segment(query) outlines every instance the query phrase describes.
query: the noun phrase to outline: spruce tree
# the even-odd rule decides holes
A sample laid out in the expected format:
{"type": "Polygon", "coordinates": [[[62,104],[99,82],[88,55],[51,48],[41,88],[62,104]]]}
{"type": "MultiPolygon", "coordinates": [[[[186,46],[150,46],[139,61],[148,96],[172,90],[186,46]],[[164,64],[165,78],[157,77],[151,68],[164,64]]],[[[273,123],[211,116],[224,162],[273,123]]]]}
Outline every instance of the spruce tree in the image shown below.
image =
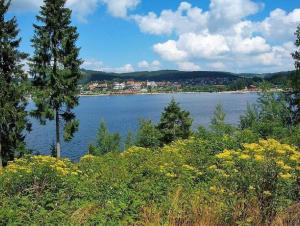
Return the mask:
{"type": "Polygon", "coordinates": [[[294,113],[294,120],[293,120],[296,124],[300,123],[300,25],[299,25],[295,34],[296,36],[296,40],[295,44],[297,48],[297,52],[296,50],[292,55],[295,61],[295,65],[296,71],[292,79],[292,85],[291,83],[292,91],[290,98],[290,102],[291,108],[294,113]]]}
{"type": "Polygon", "coordinates": [[[160,142],[161,136],[160,132],[152,122],[151,120],[141,120],[139,123],[139,128],[137,134],[137,140],[136,145],[140,147],[156,149],[156,148],[160,147],[160,142]]]}
{"type": "Polygon", "coordinates": [[[225,122],[226,114],[223,108],[222,104],[217,104],[216,108],[211,119],[211,124],[210,126],[213,132],[214,132],[217,134],[222,135],[231,133],[233,131],[233,127],[225,122]]]}
{"type": "Polygon", "coordinates": [[[29,126],[26,119],[27,114],[25,110],[26,106],[26,86],[27,76],[22,69],[22,61],[26,59],[27,55],[18,50],[21,40],[18,36],[19,32],[15,16],[7,21],[5,17],[10,5],[10,1],[4,0],[0,0],[0,88],[1,86],[0,93],[0,168],[2,168],[8,161],[13,160],[20,150],[24,149],[24,139],[23,130],[29,126]]]}
{"type": "Polygon", "coordinates": [[[96,141],[96,145],[90,145],[89,148],[89,153],[93,155],[98,156],[104,155],[111,152],[116,152],[120,151],[120,146],[121,138],[119,134],[120,133],[110,133],[105,122],[103,121],[101,121],[100,126],[97,133],[96,141]]]}
{"type": "Polygon", "coordinates": [[[79,53],[80,49],[76,46],[76,42],[79,36],[77,32],[77,28],[71,25],[71,10],[65,7],[66,0],[44,0],[44,4],[41,8],[39,15],[37,17],[38,24],[34,24],[35,33],[32,41],[32,45],[35,50],[31,62],[31,72],[34,79],[33,84],[35,89],[34,98],[37,108],[31,114],[39,119],[42,124],[46,124],[46,120],[56,120],[56,155],[59,159],[61,155],[61,140],[60,127],[64,125],[64,140],[69,141],[72,139],[74,134],[78,129],[79,123],[72,109],[78,105],[79,97],[78,98],[79,91],[77,85],[81,75],[80,70],[80,66],[82,62],[79,58],[79,53]]]}
{"type": "Polygon", "coordinates": [[[191,134],[192,119],[190,117],[190,113],[181,109],[178,103],[177,104],[173,98],[171,102],[171,103],[167,106],[162,114],[160,121],[157,127],[161,134],[161,139],[160,139],[162,144],[167,144],[179,139],[187,139],[191,134]]]}

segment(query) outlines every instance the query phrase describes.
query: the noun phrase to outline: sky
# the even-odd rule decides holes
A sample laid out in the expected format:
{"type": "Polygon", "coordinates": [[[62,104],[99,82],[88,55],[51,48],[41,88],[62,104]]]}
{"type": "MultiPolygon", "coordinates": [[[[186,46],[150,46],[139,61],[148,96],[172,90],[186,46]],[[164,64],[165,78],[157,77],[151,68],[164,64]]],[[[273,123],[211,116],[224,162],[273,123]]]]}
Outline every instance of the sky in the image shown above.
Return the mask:
{"type": "MultiPolygon", "coordinates": [[[[80,35],[78,45],[81,49],[80,56],[84,62],[81,68],[103,71],[120,73],[138,71],[150,71],[166,69],[172,69],[188,71],[195,71],[199,70],[261,73],[293,70],[294,66],[291,54],[295,49],[295,31],[300,22],[300,0],[188,0],[184,1],[176,0],[66,0],[66,7],[72,9],[72,24],[77,27],[80,35]]],[[[17,16],[22,39],[21,50],[30,54],[34,53],[30,41],[34,33],[32,24],[36,22],[35,18],[44,0],[12,0],[12,4],[7,17],[17,16]]]]}

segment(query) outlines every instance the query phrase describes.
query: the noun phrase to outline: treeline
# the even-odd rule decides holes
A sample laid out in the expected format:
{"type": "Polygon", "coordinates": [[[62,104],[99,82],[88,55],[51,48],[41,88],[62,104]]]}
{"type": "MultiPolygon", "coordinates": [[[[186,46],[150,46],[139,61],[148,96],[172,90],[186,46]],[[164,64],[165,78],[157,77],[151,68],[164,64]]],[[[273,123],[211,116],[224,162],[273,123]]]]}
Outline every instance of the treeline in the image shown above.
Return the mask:
{"type": "Polygon", "coordinates": [[[227,79],[232,83],[237,82],[235,81],[241,82],[243,81],[249,83],[249,82],[254,83],[265,81],[269,81],[270,83],[278,85],[283,85],[277,81],[288,81],[294,72],[295,71],[280,72],[276,73],[262,74],[242,74],[225,72],[215,71],[203,71],[187,72],[172,70],[152,71],[125,73],[120,74],[97,71],[94,71],[82,69],[83,75],[82,79],[80,80],[80,84],[86,84],[97,81],[115,81],[120,82],[129,80],[144,81],[152,81],[161,82],[165,81],[185,83],[189,81],[193,81],[194,82],[205,79],[227,79]]]}

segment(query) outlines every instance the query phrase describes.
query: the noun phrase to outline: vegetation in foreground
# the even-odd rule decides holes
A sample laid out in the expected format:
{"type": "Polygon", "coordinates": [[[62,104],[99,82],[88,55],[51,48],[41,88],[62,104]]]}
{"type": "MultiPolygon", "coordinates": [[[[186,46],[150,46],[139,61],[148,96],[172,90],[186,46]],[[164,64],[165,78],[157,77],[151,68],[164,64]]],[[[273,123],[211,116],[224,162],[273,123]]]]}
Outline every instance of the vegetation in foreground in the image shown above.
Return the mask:
{"type": "MultiPolygon", "coordinates": [[[[254,143],[240,144],[236,141],[237,137],[222,135],[216,141],[199,137],[192,137],[186,140],[179,140],[162,148],[154,150],[146,148],[132,147],[123,153],[114,152],[101,156],[86,155],[77,163],[72,163],[66,159],[58,159],[47,156],[29,156],[17,160],[0,172],[0,225],[7,225],[170,225],[300,225],[299,207],[300,152],[293,146],[280,143],[274,139],[260,140],[254,143]],[[216,152],[215,146],[219,145],[220,141],[224,147],[224,151],[216,152]]],[[[235,134],[242,137],[244,134],[235,134]]]]}
{"type": "MultiPolygon", "coordinates": [[[[150,121],[141,121],[137,135],[128,134],[125,151],[121,153],[119,134],[110,134],[103,122],[100,127],[96,144],[90,146],[90,154],[85,156],[77,163],[60,158],[60,120],[64,119],[65,139],[70,140],[77,129],[78,122],[71,110],[77,105],[77,85],[79,78],[80,61],[78,57],[79,50],[76,46],[77,33],[75,27],[70,26],[71,11],[64,7],[65,0],[46,0],[38,18],[41,25],[35,25],[36,34],[33,39],[35,54],[30,64],[34,79],[34,85],[29,87],[21,63],[26,55],[18,51],[19,42],[16,19],[6,20],[4,16],[8,9],[10,1],[0,0],[0,83],[1,87],[0,100],[0,225],[251,225],[300,225],[300,81],[300,52],[296,51],[293,55],[295,61],[296,71],[288,87],[283,94],[264,92],[256,105],[249,107],[238,128],[225,123],[225,115],[220,104],[216,109],[208,129],[200,127],[197,131],[191,131],[192,120],[188,112],[182,110],[174,100],[165,109],[157,126],[150,121]],[[26,103],[25,96],[29,90],[34,93],[37,111],[31,113],[43,121],[56,118],[57,126],[56,157],[26,155],[19,159],[26,151],[22,133],[25,128],[30,129],[26,119],[29,113],[25,111],[26,103]]],[[[300,48],[300,28],[298,26],[296,46],[300,48]]]]}

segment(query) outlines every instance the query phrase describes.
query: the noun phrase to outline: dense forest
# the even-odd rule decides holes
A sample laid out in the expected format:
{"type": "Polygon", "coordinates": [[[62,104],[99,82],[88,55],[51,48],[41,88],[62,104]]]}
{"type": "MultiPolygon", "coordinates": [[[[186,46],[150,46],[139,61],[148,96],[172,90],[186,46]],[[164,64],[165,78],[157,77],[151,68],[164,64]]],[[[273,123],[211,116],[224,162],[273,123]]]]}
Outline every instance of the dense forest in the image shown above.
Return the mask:
{"type": "MultiPolygon", "coordinates": [[[[282,225],[295,226],[300,225],[300,44],[300,25],[295,34],[297,51],[291,54],[295,61],[295,71],[285,78],[287,88],[282,92],[271,92],[267,83],[263,87],[256,105],[249,105],[238,126],[234,126],[226,123],[226,115],[221,105],[217,106],[208,128],[200,127],[195,131],[191,130],[193,121],[189,114],[173,99],[162,113],[160,121],[156,124],[146,119],[141,121],[137,134],[129,133],[125,143],[125,150],[121,150],[120,137],[118,133],[109,133],[105,122],[101,122],[96,138],[96,143],[89,146],[89,153],[76,162],[61,158],[61,139],[70,141],[80,125],[73,110],[78,104],[78,85],[81,79],[79,48],[76,44],[79,35],[76,28],[71,25],[71,10],[65,7],[65,0],[45,0],[37,17],[37,23],[33,25],[35,32],[31,42],[35,53],[30,57],[19,50],[21,40],[18,36],[17,22],[15,18],[7,20],[5,16],[9,8],[9,1],[0,0],[0,197],[0,225],[180,225],[282,225]],[[31,130],[29,117],[36,117],[44,125],[50,120],[54,120],[56,125],[56,142],[53,149],[53,156],[32,155],[26,148],[24,130],[31,130]],[[30,93],[36,107],[31,113],[26,111],[27,97],[30,93]],[[33,79],[29,81],[27,75],[22,68],[25,58],[29,61],[31,75],[33,79]]],[[[174,79],[182,76],[181,72],[166,73],[174,79]]],[[[192,77],[199,72],[190,72],[192,77]]],[[[210,75],[216,72],[205,72],[210,75]]],[[[280,74],[277,81],[281,82],[280,74]]]]}
{"type": "Polygon", "coordinates": [[[200,71],[188,72],[172,70],[152,71],[147,71],[127,73],[120,73],[122,74],[96,71],[82,69],[83,76],[80,82],[82,84],[84,84],[95,81],[100,81],[127,80],[132,79],[138,81],[157,81],[155,82],[164,81],[181,82],[191,80],[195,80],[203,78],[228,78],[233,81],[240,79],[264,79],[270,81],[281,79],[285,80],[292,75],[294,71],[281,72],[261,74],[249,74],[241,73],[239,74],[226,72],[214,71],[200,71]]]}

